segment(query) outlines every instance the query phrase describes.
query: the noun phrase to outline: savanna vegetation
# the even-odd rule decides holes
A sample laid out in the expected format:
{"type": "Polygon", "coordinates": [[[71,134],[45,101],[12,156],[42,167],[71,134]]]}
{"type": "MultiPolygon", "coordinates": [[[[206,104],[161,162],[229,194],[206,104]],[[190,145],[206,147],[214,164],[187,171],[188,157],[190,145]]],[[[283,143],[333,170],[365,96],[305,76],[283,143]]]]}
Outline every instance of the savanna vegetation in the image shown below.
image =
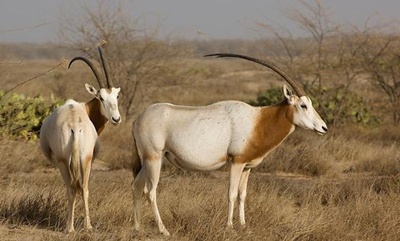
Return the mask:
{"type": "MultiPolygon", "coordinates": [[[[157,30],[132,31],[139,28],[135,19],[130,19],[101,1],[96,11],[83,7],[88,14],[81,18],[73,18],[62,31],[65,43],[44,45],[20,44],[0,44],[0,69],[2,73],[0,99],[0,236],[2,240],[282,240],[397,240],[400,235],[400,66],[400,36],[391,22],[375,26],[366,25],[365,29],[335,24],[329,17],[320,1],[311,4],[301,1],[303,8],[285,12],[287,16],[302,28],[306,37],[296,37],[287,30],[266,21],[255,23],[261,33],[258,40],[226,40],[204,41],[159,38],[157,30]],[[159,102],[189,105],[206,105],[221,100],[231,99],[244,101],[254,105],[270,105],[283,100],[281,79],[269,71],[251,63],[230,59],[207,59],[200,56],[213,52],[234,52],[274,61],[302,84],[323,119],[328,123],[329,133],[323,137],[299,128],[250,173],[246,206],[247,228],[241,229],[235,212],[234,221],[235,230],[226,229],[228,174],[225,167],[213,173],[193,173],[175,169],[165,162],[158,190],[158,203],[164,223],[171,234],[170,238],[159,236],[149,205],[143,205],[142,232],[134,231],[131,186],[132,179],[131,166],[132,148],[131,125],[136,116],[149,104],[159,102]],[[40,151],[37,135],[44,118],[68,97],[87,102],[91,97],[84,88],[84,82],[96,84],[90,71],[78,64],[68,71],[64,65],[65,60],[77,55],[92,54],[98,44],[103,46],[114,82],[122,87],[120,109],[123,114],[123,123],[119,126],[108,126],[100,137],[102,147],[98,159],[94,163],[90,184],[90,203],[93,232],[78,231],[68,235],[63,233],[66,223],[67,201],[64,184],[58,171],[44,157],[40,151]],[[75,36],[72,40],[65,36],[75,36]]],[[[83,204],[79,198],[76,213],[76,230],[83,228],[83,204]]]]}

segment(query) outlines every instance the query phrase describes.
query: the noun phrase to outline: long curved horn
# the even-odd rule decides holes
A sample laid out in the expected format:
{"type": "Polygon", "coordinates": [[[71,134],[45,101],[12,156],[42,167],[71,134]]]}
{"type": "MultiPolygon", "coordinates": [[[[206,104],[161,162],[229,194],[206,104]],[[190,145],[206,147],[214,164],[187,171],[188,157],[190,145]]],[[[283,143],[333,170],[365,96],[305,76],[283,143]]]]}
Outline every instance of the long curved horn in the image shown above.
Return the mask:
{"type": "Polygon", "coordinates": [[[71,60],[68,66],[68,70],[74,61],[75,62],[76,60],[80,60],[86,63],[90,68],[94,74],[98,83],[100,88],[105,88],[105,87],[102,83],[100,79],[100,76],[97,70],[92,63],[88,59],[78,56],[80,57],[76,57],[71,60]]]}
{"type": "Polygon", "coordinates": [[[204,56],[205,57],[218,57],[216,58],[229,57],[240,58],[254,62],[262,65],[267,67],[271,69],[277,73],[288,82],[299,97],[304,96],[306,95],[305,91],[301,88],[299,84],[295,81],[280,68],[274,64],[269,62],[264,61],[259,59],[243,55],[227,53],[217,53],[213,54],[209,54],[204,56]]]}
{"type": "Polygon", "coordinates": [[[103,56],[102,52],[101,47],[98,47],[98,49],[100,57],[101,62],[104,72],[106,79],[108,89],[109,88],[113,87],[114,86],[112,81],[110,80],[106,66],[103,56]]]}

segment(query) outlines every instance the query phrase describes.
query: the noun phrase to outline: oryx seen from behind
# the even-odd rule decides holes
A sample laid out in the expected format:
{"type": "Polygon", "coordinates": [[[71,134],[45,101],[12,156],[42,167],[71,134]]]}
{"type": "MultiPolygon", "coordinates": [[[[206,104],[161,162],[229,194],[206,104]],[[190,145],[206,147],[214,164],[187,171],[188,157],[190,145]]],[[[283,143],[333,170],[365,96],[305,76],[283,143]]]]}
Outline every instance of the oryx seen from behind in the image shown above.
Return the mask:
{"type": "Polygon", "coordinates": [[[102,83],[99,73],[94,66],[91,61],[83,57],[76,57],[71,60],[68,67],[70,67],[75,61],[80,60],[87,64],[95,75],[100,88],[99,90],[89,84],[85,84],[86,90],[95,97],[91,101],[84,103],[80,103],[70,99],[65,102],[65,104],[57,108],[44,122],[40,131],[40,140],[41,148],[45,156],[55,164],[59,169],[67,188],[68,200],[68,214],[66,232],[74,232],[74,213],[76,197],[76,193],[81,193],[84,201],[85,215],[84,229],[88,230],[92,229],[89,216],[88,199],[89,194],[88,185],[92,162],[96,157],[99,147],[98,136],[104,128],[108,121],[115,125],[121,123],[121,118],[118,107],[118,96],[121,88],[114,88],[108,75],[100,47],[98,47],[100,58],[105,75],[107,86],[102,83]]]}
{"type": "Polygon", "coordinates": [[[245,213],[244,209],[247,185],[250,170],[260,164],[269,152],[282,143],[288,135],[292,133],[297,126],[323,134],[327,133],[327,126],[313,107],[310,99],[296,82],[282,70],[274,64],[254,58],[242,55],[221,53],[206,56],[242,58],[265,66],[273,70],[286,80],[292,89],[285,85],[283,87],[284,100],[276,105],[263,107],[254,107],[239,101],[222,101],[206,106],[194,107],[173,105],[166,103],[162,103],[151,105],[141,113],[133,124],[133,133],[138,155],[133,164],[134,225],[137,230],[140,226],[141,196],[143,192],[146,194],[155,216],[159,231],[166,235],[170,235],[161,220],[156,201],[156,189],[159,181],[162,159],[166,159],[176,167],[187,170],[200,171],[209,171],[217,169],[230,162],[229,199],[227,226],[232,227],[234,205],[238,196],[240,224],[245,226],[245,213]]]}

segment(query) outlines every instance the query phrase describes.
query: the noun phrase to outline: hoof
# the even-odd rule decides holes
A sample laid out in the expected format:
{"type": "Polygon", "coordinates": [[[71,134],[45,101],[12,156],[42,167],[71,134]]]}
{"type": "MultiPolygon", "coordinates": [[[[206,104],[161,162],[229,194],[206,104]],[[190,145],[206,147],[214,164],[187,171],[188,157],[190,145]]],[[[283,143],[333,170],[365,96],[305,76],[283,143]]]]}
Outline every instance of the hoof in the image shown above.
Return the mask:
{"type": "Polygon", "coordinates": [[[70,234],[75,232],[74,228],[67,228],[63,231],[65,232],[63,233],[70,234]]]}
{"type": "Polygon", "coordinates": [[[234,230],[233,224],[227,224],[225,229],[228,230],[234,230]]]}
{"type": "Polygon", "coordinates": [[[238,232],[234,229],[233,225],[227,225],[225,228],[225,233],[233,235],[236,235],[237,233],[238,232]]]}
{"type": "Polygon", "coordinates": [[[164,228],[163,230],[160,230],[160,233],[165,236],[170,236],[170,234],[167,230],[167,229],[164,228]]]}
{"type": "Polygon", "coordinates": [[[93,232],[93,227],[91,226],[87,226],[89,227],[86,227],[82,230],[85,232],[93,232]]]}

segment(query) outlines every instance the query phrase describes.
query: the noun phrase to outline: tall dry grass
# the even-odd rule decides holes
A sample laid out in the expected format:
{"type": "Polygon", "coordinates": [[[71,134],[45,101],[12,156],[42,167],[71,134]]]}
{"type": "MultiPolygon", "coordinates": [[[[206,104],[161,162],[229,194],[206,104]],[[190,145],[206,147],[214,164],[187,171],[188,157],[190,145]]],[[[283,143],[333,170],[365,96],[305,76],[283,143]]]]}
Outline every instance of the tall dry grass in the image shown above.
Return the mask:
{"type": "MultiPolygon", "coordinates": [[[[179,175],[163,172],[158,192],[158,201],[162,217],[172,236],[169,240],[396,240],[400,232],[398,228],[400,221],[400,183],[398,178],[356,177],[335,179],[298,176],[287,177],[255,173],[250,176],[246,212],[248,226],[244,229],[240,229],[236,212],[234,218],[234,230],[227,229],[225,225],[227,216],[227,182],[228,176],[226,172],[216,172],[209,175],[179,175]]],[[[28,233],[32,232],[37,240],[65,240],[62,231],[65,225],[66,213],[66,194],[60,177],[56,170],[47,171],[27,174],[6,184],[4,179],[1,184],[3,192],[0,211],[1,225],[7,231],[0,231],[5,240],[19,239],[25,240],[29,239],[28,233]],[[19,234],[13,233],[14,229],[30,231],[19,234]]],[[[117,171],[94,171],[90,185],[91,194],[90,201],[94,231],[90,233],[81,231],[67,236],[73,240],[155,240],[166,239],[159,235],[149,206],[146,202],[143,209],[143,231],[137,233],[133,228],[132,196],[130,191],[131,173],[125,169],[117,171]]],[[[77,208],[77,230],[83,227],[83,206],[80,199],[77,208]]]]}
{"type": "MultiPolygon", "coordinates": [[[[273,152],[267,160],[250,175],[248,196],[246,210],[248,226],[243,230],[239,226],[235,212],[235,230],[226,229],[228,175],[226,171],[219,171],[200,175],[187,172],[183,173],[167,167],[162,175],[158,191],[158,200],[162,217],[174,240],[397,240],[400,212],[400,185],[398,177],[392,169],[398,167],[399,152],[389,145],[383,144],[385,139],[375,138],[373,142],[369,140],[371,133],[357,136],[349,132],[333,137],[329,136],[321,138],[309,132],[296,131],[283,145],[273,152]],[[375,159],[376,165],[370,164],[375,159]],[[388,161],[382,163],[382,158],[388,161]]],[[[64,185],[57,170],[51,167],[40,154],[38,143],[3,140],[1,147],[3,164],[1,170],[0,189],[2,193],[0,215],[0,234],[7,240],[27,240],[33,235],[36,240],[64,240],[65,236],[62,232],[65,226],[67,203],[64,185]],[[17,152],[21,158],[15,158],[17,152]]],[[[122,165],[110,171],[94,171],[90,184],[90,204],[92,220],[95,229],[93,233],[78,232],[68,236],[73,240],[155,240],[164,239],[157,232],[153,216],[148,204],[144,205],[142,225],[144,230],[138,233],[133,230],[133,221],[132,198],[130,188],[132,177],[131,172],[122,165]]],[[[112,157],[119,148],[126,148],[121,140],[120,147],[117,142],[112,149],[102,147],[103,157],[112,157]]],[[[83,227],[83,206],[79,198],[77,210],[77,230],[83,227]]],[[[105,135],[102,145],[110,145],[107,140],[105,135]]],[[[117,158],[109,165],[116,167],[117,158]]]]}

